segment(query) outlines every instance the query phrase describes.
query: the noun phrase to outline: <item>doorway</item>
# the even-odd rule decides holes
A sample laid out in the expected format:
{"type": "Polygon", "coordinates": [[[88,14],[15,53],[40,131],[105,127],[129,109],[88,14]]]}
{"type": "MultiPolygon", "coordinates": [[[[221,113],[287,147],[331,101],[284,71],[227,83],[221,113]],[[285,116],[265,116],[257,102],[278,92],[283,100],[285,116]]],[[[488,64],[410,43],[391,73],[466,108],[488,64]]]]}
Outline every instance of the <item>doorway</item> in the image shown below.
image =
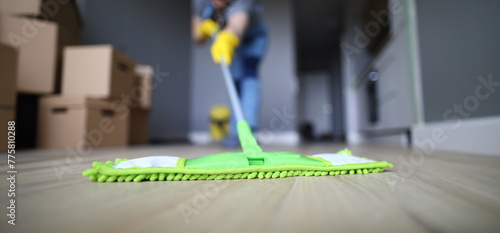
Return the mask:
{"type": "Polygon", "coordinates": [[[296,64],[299,84],[298,105],[298,128],[303,142],[320,141],[326,141],[345,142],[344,112],[343,108],[339,40],[342,30],[342,11],[344,4],[344,0],[312,0],[306,1],[294,0],[294,18],[296,46],[296,64]]]}

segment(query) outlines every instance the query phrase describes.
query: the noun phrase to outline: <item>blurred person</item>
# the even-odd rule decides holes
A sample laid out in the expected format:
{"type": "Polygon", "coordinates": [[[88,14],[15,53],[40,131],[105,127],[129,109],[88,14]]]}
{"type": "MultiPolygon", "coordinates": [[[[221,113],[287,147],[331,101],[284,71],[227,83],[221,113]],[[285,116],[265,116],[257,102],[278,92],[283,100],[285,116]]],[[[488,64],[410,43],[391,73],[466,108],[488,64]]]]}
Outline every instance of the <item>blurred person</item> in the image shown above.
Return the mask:
{"type": "MultiPolygon", "coordinates": [[[[258,0],[192,0],[192,34],[193,38],[197,43],[202,44],[210,40],[211,36],[215,36],[211,49],[212,60],[219,65],[221,58],[228,64],[241,102],[243,114],[253,131],[256,130],[258,125],[259,113],[261,98],[261,87],[258,72],[259,65],[265,53],[267,45],[267,36],[266,29],[261,18],[262,10],[262,6],[258,0]]],[[[231,128],[229,136],[221,144],[225,146],[236,146],[239,144],[237,135],[236,122],[233,114],[231,121],[231,128]]]]}

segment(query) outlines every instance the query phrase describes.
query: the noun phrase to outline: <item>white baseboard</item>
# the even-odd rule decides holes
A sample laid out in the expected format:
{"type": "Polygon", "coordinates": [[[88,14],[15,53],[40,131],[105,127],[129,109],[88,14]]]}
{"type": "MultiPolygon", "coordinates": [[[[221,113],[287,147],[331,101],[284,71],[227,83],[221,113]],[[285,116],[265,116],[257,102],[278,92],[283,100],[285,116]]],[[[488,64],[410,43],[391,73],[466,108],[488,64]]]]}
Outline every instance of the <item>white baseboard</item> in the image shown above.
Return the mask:
{"type": "Polygon", "coordinates": [[[388,135],[372,137],[365,139],[365,142],[372,143],[376,143],[384,145],[396,146],[401,147],[408,147],[409,144],[406,133],[398,133],[400,134],[388,135]]]}
{"type": "Polygon", "coordinates": [[[385,135],[376,136],[372,136],[370,137],[362,134],[362,133],[355,131],[351,131],[353,132],[348,132],[347,141],[348,144],[357,145],[361,145],[366,143],[375,144],[404,147],[408,147],[409,144],[408,139],[406,133],[401,133],[385,135]]]}
{"type": "MultiPolygon", "coordinates": [[[[297,132],[293,131],[278,132],[264,131],[260,131],[255,133],[256,139],[263,145],[285,145],[289,146],[298,145],[300,142],[300,137],[297,132]]],[[[189,133],[188,137],[190,142],[196,145],[207,145],[212,143],[212,140],[208,131],[194,131],[189,133]]]]}
{"type": "Polygon", "coordinates": [[[414,148],[422,149],[428,152],[435,150],[443,150],[456,152],[496,156],[500,156],[500,117],[484,117],[486,118],[462,119],[455,120],[452,122],[443,122],[431,123],[421,126],[417,126],[412,129],[413,143],[414,148]]]}
{"type": "Polygon", "coordinates": [[[192,144],[199,145],[207,145],[212,143],[212,141],[209,133],[205,131],[193,131],[188,134],[188,139],[192,144]]]}
{"type": "Polygon", "coordinates": [[[349,144],[356,145],[364,143],[365,141],[364,137],[357,131],[355,130],[351,130],[346,133],[347,137],[347,143],[349,144]]]}

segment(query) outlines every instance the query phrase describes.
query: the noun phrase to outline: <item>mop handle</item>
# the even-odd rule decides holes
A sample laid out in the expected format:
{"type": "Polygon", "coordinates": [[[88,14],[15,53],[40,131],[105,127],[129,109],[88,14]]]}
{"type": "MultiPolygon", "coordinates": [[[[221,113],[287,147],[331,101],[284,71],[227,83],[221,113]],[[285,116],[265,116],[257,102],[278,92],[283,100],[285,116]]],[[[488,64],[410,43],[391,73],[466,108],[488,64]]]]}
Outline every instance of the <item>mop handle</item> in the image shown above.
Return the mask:
{"type": "MultiPolygon", "coordinates": [[[[235,86],[232,75],[230,72],[228,64],[226,62],[222,56],[221,55],[221,60],[220,65],[224,78],[225,84],[228,91],[231,106],[234,112],[235,116],[236,122],[245,121],[244,116],[242,112],[242,108],[239,99],[235,86]]],[[[213,32],[211,37],[212,43],[214,42],[218,35],[219,31],[218,30],[213,32]]]]}
{"type": "Polygon", "coordinates": [[[244,121],[244,116],[242,112],[242,108],[236,90],[232,75],[231,74],[229,70],[229,68],[227,64],[223,58],[221,58],[220,66],[224,77],[225,84],[227,88],[231,105],[234,112],[235,116],[237,122],[244,121]]]}
{"type": "MultiPolygon", "coordinates": [[[[258,144],[254,136],[250,127],[244,118],[241,105],[239,99],[234,82],[227,63],[221,55],[220,66],[222,71],[225,83],[228,93],[232,109],[233,109],[235,117],[237,124],[237,131],[239,140],[242,148],[247,157],[255,157],[260,158],[262,154],[262,150],[258,144]]],[[[212,33],[212,43],[217,36],[218,32],[212,33]]]]}
{"type": "Polygon", "coordinates": [[[227,64],[223,58],[221,58],[221,62],[220,64],[223,74],[226,86],[228,90],[229,97],[235,116],[237,123],[237,129],[239,140],[243,150],[247,157],[253,157],[260,158],[262,155],[262,150],[259,145],[258,145],[250,127],[244,118],[241,105],[236,90],[229,68],[227,64]]]}

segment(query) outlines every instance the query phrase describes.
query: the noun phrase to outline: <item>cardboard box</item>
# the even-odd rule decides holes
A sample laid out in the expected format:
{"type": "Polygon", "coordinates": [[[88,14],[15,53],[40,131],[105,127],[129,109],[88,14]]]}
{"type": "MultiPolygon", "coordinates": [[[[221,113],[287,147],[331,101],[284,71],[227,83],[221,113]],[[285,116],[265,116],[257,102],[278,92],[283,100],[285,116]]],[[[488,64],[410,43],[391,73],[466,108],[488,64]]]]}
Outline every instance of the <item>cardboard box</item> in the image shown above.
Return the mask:
{"type": "Polygon", "coordinates": [[[152,99],[152,82],[154,75],[154,71],[152,67],[148,65],[137,65],[135,68],[135,82],[134,87],[132,91],[132,97],[136,104],[138,108],[145,109],[151,109],[152,99]]]}
{"type": "Polygon", "coordinates": [[[82,150],[87,151],[92,147],[115,146],[122,146],[127,145],[129,138],[129,108],[125,105],[121,105],[117,106],[108,100],[78,97],[52,96],[41,98],[39,107],[37,144],[39,148],[48,148],[63,149],[69,147],[75,150],[82,150]]]}
{"type": "Polygon", "coordinates": [[[150,110],[146,109],[130,109],[129,134],[129,144],[134,145],[143,145],[149,143],[149,124],[150,110]]]}
{"type": "Polygon", "coordinates": [[[0,0],[0,13],[5,14],[32,15],[36,15],[40,14],[41,5],[41,1],[39,0],[0,0]]]}
{"type": "Polygon", "coordinates": [[[58,27],[55,23],[26,18],[14,17],[0,15],[0,41],[13,47],[18,49],[18,77],[17,82],[18,92],[32,94],[52,94],[55,90],[55,80],[58,34],[58,27]]]}
{"type": "Polygon", "coordinates": [[[42,0],[42,3],[40,13],[38,16],[39,19],[48,20],[54,22],[58,24],[60,28],[63,28],[72,34],[72,35],[80,37],[81,31],[83,25],[83,21],[77,6],[76,0],[42,0]]]}
{"type": "Polygon", "coordinates": [[[0,152],[6,152],[8,148],[8,136],[9,136],[7,132],[8,128],[8,122],[10,121],[14,121],[15,119],[15,112],[13,108],[14,107],[10,107],[0,106],[0,152]]]}
{"type": "Polygon", "coordinates": [[[12,16],[20,16],[38,19],[44,21],[48,20],[57,24],[61,27],[71,32],[73,35],[80,36],[83,25],[83,21],[80,14],[76,0],[0,0],[0,13],[12,16]]]}
{"type": "Polygon", "coordinates": [[[59,27],[58,40],[57,55],[56,66],[55,81],[54,94],[61,93],[62,86],[63,66],[64,59],[63,56],[64,48],[68,46],[74,46],[81,45],[83,44],[81,39],[79,36],[75,35],[71,32],[62,27],[59,27]]]}
{"type": "Polygon", "coordinates": [[[58,43],[57,54],[58,58],[63,58],[64,48],[68,46],[78,46],[83,44],[81,38],[79,34],[75,34],[66,28],[62,27],[59,27],[58,36],[58,43]]]}
{"type": "Polygon", "coordinates": [[[0,90],[0,106],[15,106],[16,104],[17,77],[18,61],[18,57],[17,53],[15,49],[9,46],[0,43],[0,75],[1,79],[0,90]]]}
{"type": "Polygon", "coordinates": [[[131,59],[117,51],[110,45],[95,45],[91,46],[69,46],[64,49],[63,75],[62,86],[62,95],[69,96],[85,96],[97,98],[119,98],[123,95],[130,95],[134,84],[134,76],[135,62],[131,59]]]}

